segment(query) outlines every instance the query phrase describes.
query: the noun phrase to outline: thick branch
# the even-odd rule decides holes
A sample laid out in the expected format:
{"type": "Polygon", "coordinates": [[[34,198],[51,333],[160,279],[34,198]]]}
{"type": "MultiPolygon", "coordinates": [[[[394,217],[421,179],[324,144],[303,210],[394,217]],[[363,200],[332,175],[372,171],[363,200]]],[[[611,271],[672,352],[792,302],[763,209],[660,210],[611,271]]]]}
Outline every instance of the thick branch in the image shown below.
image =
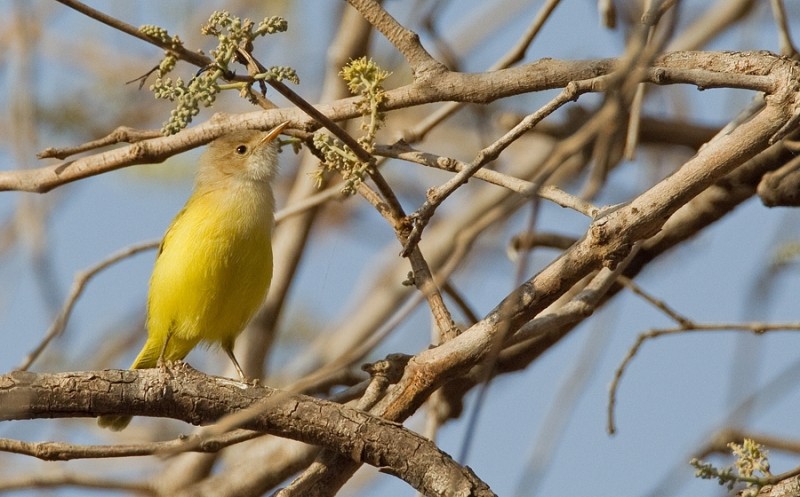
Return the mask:
{"type": "MultiPolygon", "coordinates": [[[[161,162],[169,157],[206,143],[225,133],[243,129],[269,129],[283,121],[290,121],[293,127],[315,128],[317,124],[299,109],[275,109],[234,115],[217,114],[209,121],[171,136],[147,140],[91,156],[36,169],[13,171],[0,171],[0,191],[17,190],[43,193],[66,183],[132,165],[161,162]]],[[[617,65],[614,59],[591,61],[564,61],[544,59],[533,63],[503,70],[477,74],[446,72],[429,81],[414,83],[386,92],[384,111],[443,101],[486,103],[514,95],[564,87],[573,81],[584,80],[612,72],[617,65]]],[[[702,87],[728,86],[762,91],[773,90],[780,82],[772,72],[773,67],[792,62],[764,52],[677,52],[657,58],[652,69],[642,75],[642,79],[659,84],[692,83],[702,87]]],[[[357,98],[348,98],[315,108],[334,121],[360,116],[357,98]]]]}
{"type": "Polygon", "coordinates": [[[244,424],[243,428],[256,430],[325,447],[357,462],[370,464],[402,479],[426,495],[445,496],[465,495],[488,496],[495,494],[468,468],[460,466],[431,442],[401,426],[342,405],[301,395],[293,395],[266,387],[250,386],[224,378],[207,376],[184,364],[178,364],[165,375],[157,369],[133,371],[114,370],[49,374],[14,372],[0,377],[0,420],[94,416],[109,414],[128,414],[142,416],[167,416],[194,424],[209,424],[232,412],[239,411],[262,401],[270,405],[256,418],[244,424]]]}
{"type": "Polygon", "coordinates": [[[783,67],[777,80],[785,82],[781,92],[767,98],[768,105],[748,122],[713,140],[675,173],[654,186],[626,205],[595,221],[582,239],[555,261],[508,296],[485,318],[455,339],[436,348],[424,351],[410,361],[405,376],[393,391],[373,412],[394,420],[402,420],[416,410],[432,391],[448,378],[464,372],[481,361],[491,348],[492,340],[500,330],[510,329],[512,333],[544,309],[588,274],[605,266],[613,266],[627,254],[634,243],[655,235],[670,216],[717,180],[766,148],[773,135],[791,119],[797,104],[791,84],[794,65],[790,63],[783,67]]]}

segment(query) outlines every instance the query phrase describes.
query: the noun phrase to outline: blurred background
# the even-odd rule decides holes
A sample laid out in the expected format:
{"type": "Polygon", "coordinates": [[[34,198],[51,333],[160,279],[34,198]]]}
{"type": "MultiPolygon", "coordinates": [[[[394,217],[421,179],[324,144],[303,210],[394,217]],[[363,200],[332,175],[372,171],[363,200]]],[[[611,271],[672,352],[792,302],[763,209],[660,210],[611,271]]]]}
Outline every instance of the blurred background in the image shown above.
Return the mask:
{"type": "MultiPolygon", "coordinates": [[[[800,362],[796,332],[781,332],[755,336],[738,332],[693,333],[646,342],[622,380],[618,396],[616,436],[606,433],[609,382],[639,333],[673,324],[664,313],[629,292],[622,292],[579,328],[521,372],[500,376],[489,385],[474,426],[468,422],[478,399],[476,390],[467,395],[465,415],[444,425],[436,437],[440,447],[470,467],[500,495],[720,495],[724,488],[695,478],[688,459],[704,450],[723,427],[799,442],[800,362]],[[466,440],[472,449],[460,458],[466,440]]],[[[57,162],[35,158],[43,148],[72,146],[106,135],[118,126],[158,130],[172,107],[132,82],[158,64],[162,51],[51,1],[23,0],[0,3],[1,170],[18,170],[57,162]]],[[[158,239],[189,195],[198,152],[193,150],[156,165],[136,166],[62,186],[46,194],[0,192],[0,372],[15,370],[40,342],[63,305],[76,275],[128,246],[158,239]]],[[[358,196],[326,203],[315,216],[275,324],[274,345],[255,367],[263,369],[267,384],[280,387],[309,372],[365,338],[346,331],[383,289],[398,288],[408,269],[392,230],[370,205],[358,196]]],[[[652,263],[636,280],[641,287],[696,323],[799,322],[797,299],[800,288],[794,254],[800,220],[794,209],[767,209],[755,197],[703,233],[652,263]]],[[[132,25],[156,24],[179,36],[188,48],[210,50],[214,45],[198,31],[213,10],[224,8],[241,17],[284,16],[289,22],[289,32],[264,38],[253,52],[264,64],[294,66],[302,82],[292,88],[312,104],[347,96],[345,88],[326,82],[332,70],[329,49],[346,26],[344,1],[146,1],[91,4],[132,25]]],[[[36,372],[126,368],[145,339],[143,325],[147,284],[154,256],[152,249],[127,258],[96,275],[85,287],[65,329],[30,368],[36,372]]],[[[545,2],[514,0],[387,0],[382,4],[402,24],[420,34],[425,48],[453,69],[469,72],[485,71],[519,40],[545,2]]],[[[712,50],[781,50],[769,1],[684,1],[674,22],[672,47],[712,50]],[[686,35],[707,26],[708,39],[686,35]],[[711,20],[728,19],[713,31],[711,20]]],[[[642,8],[638,1],[617,1],[617,28],[602,27],[595,0],[563,0],[519,63],[543,58],[586,59],[619,57],[642,8]]],[[[451,280],[479,318],[516,286],[520,259],[508,258],[508,243],[530,223],[530,209],[522,209],[483,231],[457,266],[451,280]]],[[[506,130],[508,122],[536,110],[556,94],[557,90],[504,99],[484,106],[469,106],[431,131],[417,148],[467,161],[506,130]]],[[[644,106],[646,117],[681,120],[714,133],[748,105],[754,94],[739,90],[698,91],[693,87],[651,88],[644,106]]],[[[137,418],[133,429],[117,435],[100,430],[92,418],[0,423],[0,437],[34,441],[57,440],[75,443],[132,443],[152,438],[167,439],[190,430],[180,423],[137,418]]],[[[140,481],[160,478],[170,462],[154,457],[105,461],[46,463],[23,456],[0,454],[0,484],[56,473],[140,481]]],[[[635,160],[619,162],[593,200],[596,206],[625,202],[674,169],[694,153],[691,147],[642,145],[635,160]]],[[[493,167],[511,173],[528,161],[546,154],[558,136],[553,131],[579,112],[592,112],[603,97],[587,94],[541,124],[546,132],[523,137],[493,167]]],[[[394,302],[412,309],[360,362],[374,361],[392,352],[419,353],[432,341],[427,306],[409,303],[409,292],[394,302]]],[[[425,200],[425,190],[446,180],[451,174],[391,160],[382,170],[409,213],[425,200]]],[[[493,188],[473,181],[445,204],[422,249],[434,252],[447,223],[468,207],[487,200],[493,188]]],[[[410,495],[413,491],[402,482],[365,466],[339,495],[410,495]]],[[[371,33],[364,51],[392,74],[385,86],[392,89],[412,81],[401,55],[379,34],[371,33]]],[[[589,224],[582,215],[541,201],[535,228],[579,238],[589,224]]],[[[313,180],[300,169],[304,157],[285,148],[276,192],[280,208],[290,203],[290,189],[313,180]]],[[[440,103],[389,113],[381,142],[390,143],[436,110],[440,103]]],[[[196,349],[186,360],[201,371],[226,375],[227,359],[219,351],[196,349]]],[[[194,119],[199,124],[217,110],[232,113],[256,110],[233,92],[194,119]]],[[[84,495],[87,486],[42,489],[31,483],[29,490],[12,489],[13,495],[84,495]]],[[[524,256],[527,278],[558,255],[555,250],[538,250],[524,256]]],[[[773,473],[797,467],[797,453],[772,449],[773,473]]],[[[286,261],[279,256],[292,232],[282,224],[276,233],[276,268],[286,261]]],[[[587,174],[564,175],[561,187],[579,193],[587,174]]],[[[800,31],[800,5],[786,1],[791,31],[800,31]]],[[[424,411],[405,423],[417,432],[426,430],[424,411]]],[[[174,74],[189,79],[197,69],[181,62],[174,74]]],[[[242,462],[244,456],[231,456],[212,471],[242,462]]],[[[272,90],[267,94],[281,107],[290,105],[272,90]]],[[[245,461],[257,466],[270,464],[253,456],[245,461]]],[[[723,456],[708,456],[722,466],[731,462],[723,456]]]]}

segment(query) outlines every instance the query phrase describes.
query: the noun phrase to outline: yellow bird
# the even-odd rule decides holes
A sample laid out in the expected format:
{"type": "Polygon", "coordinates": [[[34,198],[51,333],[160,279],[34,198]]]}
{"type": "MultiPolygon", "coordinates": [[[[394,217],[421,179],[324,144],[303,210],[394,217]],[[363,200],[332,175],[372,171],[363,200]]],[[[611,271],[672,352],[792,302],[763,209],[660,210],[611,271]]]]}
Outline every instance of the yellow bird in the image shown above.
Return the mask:
{"type": "MultiPolygon", "coordinates": [[[[242,380],[247,380],[233,353],[234,342],[263,302],[271,280],[273,264],[271,245],[271,235],[274,216],[274,198],[271,184],[277,169],[277,144],[274,140],[288,123],[283,123],[268,132],[248,130],[228,134],[211,142],[201,158],[193,192],[166,232],[161,244],[150,281],[147,319],[148,339],[130,369],[154,368],[166,361],[182,360],[200,342],[219,345],[229,357],[242,380]]],[[[98,425],[116,431],[124,429],[131,420],[131,416],[107,415],[98,418],[98,425]]]]}

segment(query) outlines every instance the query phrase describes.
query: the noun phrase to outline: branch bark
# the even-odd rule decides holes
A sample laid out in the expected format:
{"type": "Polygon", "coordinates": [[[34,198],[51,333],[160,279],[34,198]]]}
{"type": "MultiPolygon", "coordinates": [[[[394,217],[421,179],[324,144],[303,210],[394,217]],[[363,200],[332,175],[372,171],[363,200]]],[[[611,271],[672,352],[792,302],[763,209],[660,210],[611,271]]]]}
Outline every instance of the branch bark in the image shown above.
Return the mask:
{"type": "MultiPolygon", "coordinates": [[[[171,136],[145,140],[109,151],[36,169],[0,172],[0,191],[16,190],[43,193],[70,182],[132,165],[162,162],[171,156],[207,143],[225,133],[245,129],[267,130],[284,121],[290,121],[292,128],[314,129],[319,125],[299,109],[273,109],[233,115],[216,114],[208,121],[171,136]]],[[[484,73],[443,72],[433,79],[409,84],[386,92],[386,99],[382,110],[386,111],[444,101],[487,103],[510,96],[556,88],[562,88],[574,81],[585,80],[613,72],[617,64],[615,59],[568,61],[543,59],[536,62],[508,69],[484,73]]],[[[642,74],[642,80],[660,84],[694,84],[701,88],[730,87],[772,92],[786,80],[778,76],[777,68],[795,64],[790,61],[765,52],[676,52],[656,58],[652,69],[642,74]]],[[[360,116],[357,98],[347,98],[325,105],[319,105],[315,108],[334,122],[360,116]]]]}
{"type": "MultiPolygon", "coordinates": [[[[509,337],[588,275],[604,267],[613,267],[627,256],[635,243],[651,238],[659,232],[666,221],[682,207],[717,181],[765,149],[794,117],[798,104],[793,75],[797,69],[795,62],[769,55],[769,63],[756,69],[749,61],[739,67],[751,74],[773,74],[775,85],[766,99],[767,105],[747,122],[714,139],[677,171],[622,207],[595,220],[581,239],[552,263],[505,298],[483,319],[453,339],[437,347],[422,352],[410,360],[402,380],[370,411],[376,415],[397,421],[404,420],[418,409],[435,390],[451,379],[467,373],[486,359],[499,335],[509,337]]],[[[340,457],[327,460],[328,474],[351,474],[358,466],[340,457]]],[[[735,66],[738,55],[728,60],[702,57],[705,67],[725,71],[735,66]]],[[[680,56],[673,60],[666,56],[661,63],[679,62],[680,56]]]]}
{"type": "Polygon", "coordinates": [[[224,378],[207,376],[180,362],[163,375],[159,369],[131,371],[114,370],[49,374],[24,372],[14,372],[0,377],[0,420],[97,416],[107,414],[128,414],[136,416],[165,416],[195,424],[210,424],[228,414],[245,409],[257,403],[268,403],[270,407],[257,417],[245,423],[242,427],[326,447],[342,456],[361,463],[367,463],[402,479],[426,495],[443,496],[473,495],[488,496],[495,494],[467,467],[461,466],[431,442],[401,426],[342,405],[301,395],[290,394],[266,387],[250,386],[224,378]]]}

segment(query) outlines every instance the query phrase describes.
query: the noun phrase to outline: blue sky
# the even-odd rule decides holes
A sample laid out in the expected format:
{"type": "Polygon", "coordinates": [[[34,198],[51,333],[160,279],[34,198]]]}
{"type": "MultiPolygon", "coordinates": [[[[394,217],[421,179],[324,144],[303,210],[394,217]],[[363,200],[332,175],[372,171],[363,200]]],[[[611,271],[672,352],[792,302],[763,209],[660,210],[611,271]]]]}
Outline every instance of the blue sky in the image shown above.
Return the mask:
{"type": "MultiPolygon", "coordinates": [[[[797,334],[779,333],[755,337],[730,332],[668,337],[646,343],[621,382],[617,410],[619,433],[611,438],[605,431],[608,386],[615,370],[640,332],[672,324],[659,312],[628,292],[623,294],[524,372],[502,377],[490,385],[467,462],[499,495],[515,495],[533,447],[541,443],[542,423],[571,379],[585,366],[584,347],[596,347],[595,361],[577,398],[554,417],[565,420],[545,472],[517,495],[612,495],[719,495],[717,484],[691,479],[690,454],[717,428],[724,425],[732,405],[797,364],[797,334]],[[676,467],[678,491],[660,494],[653,490],[676,467]],[[731,383],[739,366],[750,372],[745,381],[731,383]]],[[[24,201],[47,205],[44,238],[47,266],[36,257],[32,240],[41,235],[28,228],[0,256],[0,371],[12,370],[39,341],[78,272],[125,246],[159,237],[190,192],[193,152],[158,165],[119,171],[60,188],[44,196],[0,192],[0,220],[8,219],[24,201]]],[[[795,210],[766,208],[752,199],[722,221],[651,265],[637,280],[641,286],[697,322],[800,321],[796,299],[800,288],[795,267],[769,281],[769,302],[755,286],[780,244],[798,239],[799,218],[795,210]]],[[[33,0],[28,7],[42,20],[34,64],[36,79],[30,91],[45,109],[70,94],[84,97],[90,112],[115,116],[150,101],[150,95],[125,84],[157,63],[159,51],[51,2],[33,0]],[[120,60],[100,58],[108,67],[102,92],[80,65],[95,63],[99,54],[115,54],[120,60]]],[[[358,216],[340,229],[315,235],[290,297],[287,314],[300,313],[323,333],[323,324],[344,319],[359,280],[386,251],[398,251],[397,241],[378,214],[358,199],[351,199],[358,216]]],[[[34,365],[39,372],[127,366],[128,356],[110,364],[95,364],[98,346],[128,330],[142,318],[153,253],[148,252],[121,263],[93,279],[77,305],[66,333],[51,345],[52,353],[34,365]]],[[[439,28],[458,42],[467,71],[478,71],[489,66],[526,27],[542,2],[465,0],[444,11],[439,28]],[[499,27],[491,36],[470,44],[476,20],[499,27]]],[[[332,32],[331,20],[341,3],[305,1],[267,3],[273,11],[246,10],[249,16],[285,15],[291,30],[258,53],[272,64],[294,66],[302,77],[297,92],[315,102],[332,32]]],[[[547,57],[578,59],[617,56],[623,49],[620,34],[598,27],[594,1],[563,1],[525,60],[547,57]]],[[[478,311],[487,312],[513,285],[514,266],[501,244],[487,244],[455,279],[478,311]]],[[[160,24],[191,43],[206,11],[189,1],[165,3],[151,0],[136,3],[92,4],[135,25],[160,24]]],[[[67,439],[78,444],[119,441],[96,429],[92,419],[58,423],[47,421],[0,424],[0,436],[30,440],[67,439]]],[[[799,439],[796,415],[800,394],[789,387],[779,399],[756,404],[742,425],[756,432],[799,439]]],[[[705,125],[720,126],[750,100],[746,92],[680,90],[691,116],[705,125]]],[[[757,9],[759,22],[718,38],[709,48],[717,50],[779,50],[766,3],[757,9]]],[[[369,358],[376,359],[388,352],[416,353],[427,346],[427,316],[420,310],[369,358]]],[[[631,162],[616,170],[612,189],[597,203],[615,203],[643,189],[651,178],[641,162],[631,162]]],[[[20,90],[16,78],[21,64],[15,51],[3,53],[0,65],[5,132],[16,126],[9,108],[20,90]]],[[[86,129],[55,128],[37,121],[39,138],[33,150],[96,138],[86,129]]],[[[545,204],[541,217],[541,228],[557,228],[579,236],[587,223],[581,216],[545,204]]],[[[381,474],[363,486],[349,484],[341,495],[411,494],[403,483],[381,474]]],[[[443,427],[439,445],[450,454],[458,455],[466,430],[465,416],[443,427]]],[[[221,373],[218,364],[226,360],[219,352],[198,350],[188,357],[189,362],[209,372],[221,373]]],[[[495,104],[489,109],[520,108],[530,111],[546,101],[547,95],[530,95],[495,104]]],[[[24,168],[9,140],[0,141],[0,170],[24,168]]],[[[0,466],[21,471],[51,469],[18,456],[0,455],[0,466]]],[[[276,364],[288,364],[304,342],[284,336],[276,364]]],[[[386,6],[401,22],[415,24],[410,2],[387,1],[386,6]]],[[[399,57],[386,42],[377,39],[375,57],[383,64],[399,63],[399,57]]],[[[794,459],[774,453],[772,467],[777,473],[795,467],[794,459]]],[[[674,112],[658,97],[646,107],[651,113],[674,112]]],[[[283,179],[290,176],[297,159],[283,153],[283,179]]],[[[12,23],[11,11],[21,3],[0,4],[3,23],[12,23]]],[[[225,100],[226,112],[244,111],[249,107],[232,99],[225,100]]],[[[530,267],[545,265],[553,253],[534,254],[530,267]]],[[[168,116],[167,104],[148,125],[155,128],[168,116]]],[[[86,463],[57,463],[69,469],[93,470],[86,463]]],[[[697,13],[704,2],[686,1],[687,13],[697,13]]],[[[796,33],[800,14],[795,5],[789,10],[796,33]]],[[[423,191],[404,197],[410,211],[423,191]]],[[[407,425],[421,431],[424,419],[416,415],[407,425]]],[[[158,469],[158,459],[142,462],[146,470],[158,469]]],[[[525,217],[517,216],[507,234],[523,224],[525,217]]],[[[79,495],[84,492],[64,489],[57,495],[79,495]]],[[[475,392],[466,401],[471,410],[475,392]]],[[[39,165],[29,155],[27,165],[39,165]]]]}

